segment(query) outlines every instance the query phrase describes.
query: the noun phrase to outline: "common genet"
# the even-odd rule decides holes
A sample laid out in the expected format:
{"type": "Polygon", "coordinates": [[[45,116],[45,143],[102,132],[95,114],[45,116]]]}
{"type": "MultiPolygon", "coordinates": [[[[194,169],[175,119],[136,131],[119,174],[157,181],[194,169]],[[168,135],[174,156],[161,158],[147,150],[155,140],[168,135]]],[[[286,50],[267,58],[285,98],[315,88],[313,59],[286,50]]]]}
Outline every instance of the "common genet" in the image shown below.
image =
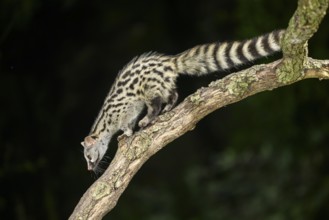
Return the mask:
{"type": "Polygon", "coordinates": [[[143,128],[150,124],[160,113],[170,111],[176,103],[178,96],[176,86],[176,79],[181,74],[199,76],[208,74],[222,70],[226,70],[272,54],[281,50],[280,43],[284,30],[279,30],[251,39],[243,41],[221,42],[199,45],[185,51],[177,55],[167,55],[153,52],[144,54],[135,58],[126,65],[118,74],[109,92],[88,136],[86,136],[81,144],[84,148],[84,155],[88,165],[88,170],[97,171],[97,167],[107,151],[108,145],[113,135],[121,129],[127,137],[133,135],[133,130],[141,113],[146,106],[148,112],[142,119],[138,121],[138,127],[143,128]]]}

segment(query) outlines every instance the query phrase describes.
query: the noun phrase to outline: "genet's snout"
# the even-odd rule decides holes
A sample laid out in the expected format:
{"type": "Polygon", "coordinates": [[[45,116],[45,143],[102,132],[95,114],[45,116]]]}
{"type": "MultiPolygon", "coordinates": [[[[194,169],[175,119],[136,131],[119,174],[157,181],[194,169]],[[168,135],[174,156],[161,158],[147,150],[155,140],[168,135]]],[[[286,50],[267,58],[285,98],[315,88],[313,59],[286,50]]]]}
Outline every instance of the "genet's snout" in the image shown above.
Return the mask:
{"type": "Polygon", "coordinates": [[[88,172],[89,171],[90,171],[94,170],[95,164],[95,163],[89,161],[87,165],[88,172]]]}

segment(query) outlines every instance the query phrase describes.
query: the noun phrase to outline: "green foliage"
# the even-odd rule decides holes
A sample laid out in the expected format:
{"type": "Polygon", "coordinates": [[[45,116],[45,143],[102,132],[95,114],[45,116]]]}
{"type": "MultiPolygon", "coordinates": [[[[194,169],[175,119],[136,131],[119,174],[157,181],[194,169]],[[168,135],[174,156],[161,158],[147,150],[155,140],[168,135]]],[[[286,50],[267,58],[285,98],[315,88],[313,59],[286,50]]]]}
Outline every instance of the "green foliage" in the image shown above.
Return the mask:
{"type": "MultiPolygon", "coordinates": [[[[182,1],[79,1],[73,0],[51,1],[30,0],[26,1],[13,1],[5,0],[0,2],[0,86],[1,102],[0,129],[0,209],[1,219],[67,219],[83,193],[95,178],[87,172],[80,142],[87,133],[117,72],[134,56],[150,50],[174,54],[197,44],[217,40],[241,39],[287,26],[290,17],[298,2],[281,0],[271,1],[264,0],[182,1]]],[[[149,220],[204,219],[267,219],[271,220],[292,219],[328,219],[329,185],[328,165],[329,121],[328,81],[308,80],[284,88],[256,95],[234,105],[221,109],[200,122],[193,131],[168,146],[152,158],[139,172],[120,199],[116,207],[105,219],[145,219],[149,220]]],[[[328,58],[328,19],[327,17],[310,43],[310,56],[318,58],[328,58]]],[[[213,79],[221,77],[221,72],[207,78],[183,78],[178,81],[181,98],[213,79]]],[[[112,159],[116,147],[115,141],[110,145],[109,155],[112,159]]]]}

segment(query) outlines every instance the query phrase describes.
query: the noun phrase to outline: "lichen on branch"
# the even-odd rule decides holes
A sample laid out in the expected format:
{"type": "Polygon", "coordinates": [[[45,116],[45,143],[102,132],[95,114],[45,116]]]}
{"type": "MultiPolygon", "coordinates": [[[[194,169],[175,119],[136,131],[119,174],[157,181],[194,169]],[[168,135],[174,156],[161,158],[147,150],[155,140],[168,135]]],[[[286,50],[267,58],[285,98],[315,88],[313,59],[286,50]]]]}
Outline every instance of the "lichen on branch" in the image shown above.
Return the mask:
{"type": "Polygon", "coordinates": [[[294,82],[301,77],[303,77],[303,71],[305,64],[305,59],[308,55],[308,50],[307,45],[308,41],[314,34],[318,29],[321,22],[326,13],[328,7],[329,1],[327,0],[298,0],[298,7],[295,12],[289,23],[284,36],[281,43],[282,45],[283,56],[284,58],[281,64],[277,70],[278,77],[279,81],[285,84],[289,84],[294,82]]]}

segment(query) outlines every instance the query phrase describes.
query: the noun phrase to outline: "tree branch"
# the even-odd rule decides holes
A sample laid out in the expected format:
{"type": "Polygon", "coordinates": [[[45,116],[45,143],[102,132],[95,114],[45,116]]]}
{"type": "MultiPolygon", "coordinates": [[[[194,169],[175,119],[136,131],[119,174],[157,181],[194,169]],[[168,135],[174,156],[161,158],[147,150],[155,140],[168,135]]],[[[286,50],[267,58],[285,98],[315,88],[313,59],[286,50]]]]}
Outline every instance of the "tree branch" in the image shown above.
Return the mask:
{"type": "Polygon", "coordinates": [[[295,82],[298,78],[303,77],[303,69],[305,64],[305,60],[308,56],[307,45],[308,40],[311,38],[318,29],[321,22],[326,13],[328,7],[329,1],[327,0],[298,0],[298,6],[293,16],[290,20],[284,36],[282,42],[283,61],[277,72],[279,77],[279,81],[281,81],[284,83],[291,83],[295,82]]]}
{"type": "Polygon", "coordinates": [[[329,79],[329,60],[317,60],[307,57],[307,41],[316,31],[320,22],[325,14],[328,6],[329,0],[300,0],[296,11],[290,22],[285,36],[282,42],[283,52],[283,59],[268,64],[258,65],[242,71],[227,76],[220,80],[212,82],[208,87],[199,89],[193,94],[189,96],[172,111],[158,117],[155,123],[147,128],[134,134],[132,137],[120,136],[119,141],[118,149],[115,156],[110,165],[105,172],[86,192],[83,196],[69,219],[100,219],[114,208],[119,198],[124,191],[135,174],[149,158],[168,144],[193,128],[203,117],[220,108],[239,101],[247,97],[263,91],[270,90],[296,82],[307,78],[329,79]]]}

